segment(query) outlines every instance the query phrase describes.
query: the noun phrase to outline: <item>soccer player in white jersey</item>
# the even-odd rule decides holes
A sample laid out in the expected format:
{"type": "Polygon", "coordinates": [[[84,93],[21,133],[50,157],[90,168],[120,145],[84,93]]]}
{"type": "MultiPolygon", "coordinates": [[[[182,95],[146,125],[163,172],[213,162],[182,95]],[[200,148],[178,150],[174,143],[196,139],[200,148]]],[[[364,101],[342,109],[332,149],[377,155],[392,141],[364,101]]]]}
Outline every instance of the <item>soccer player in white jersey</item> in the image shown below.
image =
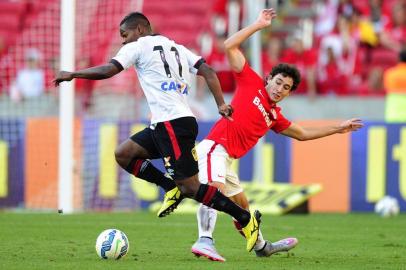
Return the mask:
{"type": "Polygon", "coordinates": [[[252,250],[258,237],[260,218],[260,213],[256,211],[251,213],[236,204],[223,194],[215,187],[205,184],[201,184],[198,179],[198,166],[195,148],[195,142],[198,131],[196,120],[187,104],[186,97],[190,87],[189,78],[190,72],[204,77],[214,97],[221,115],[230,118],[232,111],[231,107],[225,104],[218,79],[212,69],[199,57],[183,46],[161,35],[153,35],[149,21],[142,13],[134,12],[126,16],[120,23],[120,34],[123,40],[123,46],[112,60],[106,64],[72,72],[60,71],[54,81],[55,85],[76,78],[97,80],[109,78],[130,67],[134,66],[152,113],[151,125],[147,128],[131,137],[119,145],[115,152],[117,162],[123,169],[137,177],[156,184],[166,190],[163,206],[157,214],[161,217],[167,215],[175,208],[184,196],[195,200],[213,208],[231,214],[243,227],[243,231],[247,241],[246,247],[248,251],[252,250]],[[170,180],[147,159],[162,158],[167,173],[174,181],[170,180]]]}
{"type": "MultiPolygon", "coordinates": [[[[353,119],[345,121],[334,126],[312,127],[303,127],[295,123],[291,122],[282,115],[281,110],[276,104],[282,100],[295,90],[300,82],[300,73],[294,66],[283,64],[276,65],[272,70],[264,85],[264,81],[248,64],[244,56],[239,49],[240,45],[254,33],[270,25],[272,19],[277,15],[273,9],[260,11],[257,21],[229,37],[224,44],[227,57],[231,68],[235,75],[237,87],[231,104],[234,110],[233,121],[226,119],[221,119],[217,121],[207,136],[197,147],[197,151],[199,159],[199,180],[203,183],[212,185],[220,189],[223,193],[245,209],[249,209],[249,204],[239,180],[238,176],[231,168],[232,161],[245,155],[257,142],[263,136],[270,130],[298,140],[311,140],[339,133],[343,133],[357,130],[363,126],[359,119],[353,119]]],[[[192,247],[191,251],[198,256],[204,256],[212,260],[221,261],[226,261],[215,249],[213,238],[213,233],[217,215],[217,211],[204,205],[200,205],[197,214],[199,234],[199,238],[192,247]]],[[[259,231],[259,236],[254,248],[257,257],[268,257],[277,252],[287,251],[296,246],[299,241],[295,238],[288,238],[272,243],[265,240],[259,231]]],[[[242,227],[235,221],[238,230],[242,227]]]]}

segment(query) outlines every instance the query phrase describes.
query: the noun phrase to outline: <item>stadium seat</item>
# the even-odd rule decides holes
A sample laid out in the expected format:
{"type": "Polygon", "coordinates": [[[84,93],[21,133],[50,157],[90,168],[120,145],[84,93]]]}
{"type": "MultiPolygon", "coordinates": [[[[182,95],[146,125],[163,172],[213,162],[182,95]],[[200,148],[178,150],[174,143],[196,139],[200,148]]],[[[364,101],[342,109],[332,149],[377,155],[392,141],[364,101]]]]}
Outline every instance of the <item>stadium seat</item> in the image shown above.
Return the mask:
{"type": "Polygon", "coordinates": [[[191,35],[190,32],[185,32],[184,30],[180,29],[173,29],[169,31],[162,31],[162,35],[163,34],[169,38],[173,39],[176,42],[185,46],[193,48],[196,48],[196,43],[197,36],[195,35],[191,35]]]}
{"type": "Polygon", "coordinates": [[[209,8],[210,10],[210,1],[186,1],[179,3],[179,1],[177,1],[177,13],[182,13],[185,15],[192,15],[194,16],[198,15],[202,15],[206,13],[209,8]]]}
{"type": "Polygon", "coordinates": [[[13,44],[15,41],[17,37],[17,33],[13,31],[11,31],[4,29],[0,29],[0,36],[3,40],[5,44],[6,48],[7,47],[13,44]]]}
{"type": "MultiPolygon", "coordinates": [[[[149,19],[152,14],[158,14],[162,15],[166,14],[170,14],[173,12],[173,8],[169,5],[163,5],[162,2],[156,1],[152,1],[144,4],[143,12],[149,19]]],[[[151,23],[153,23],[153,21],[154,20],[150,19],[151,23]]]]}
{"type": "Polygon", "coordinates": [[[26,6],[27,8],[27,3],[24,1],[6,1],[2,0],[1,2],[0,0],[0,13],[1,17],[3,14],[13,14],[20,15],[25,12],[26,6]]]}
{"type": "Polygon", "coordinates": [[[389,66],[395,65],[397,62],[397,57],[398,59],[397,53],[391,50],[383,48],[375,48],[373,51],[372,56],[372,60],[371,58],[372,65],[377,66],[381,66],[385,68],[389,66]]]}
{"type": "Polygon", "coordinates": [[[167,0],[165,1],[153,0],[144,2],[144,13],[150,20],[155,32],[165,35],[179,43],[186,46],[190,46],[196,50],[198,34],[202,31],[210,28],[210,19],[207,15],[212,3],[210,1],[202,0],[187,1],[167,0]],[[197,15],[200,20],[195,20],[197,15]],[[171,19],[167,20],[170,14],[171,19]]]}
{"type": "Polygon", "coordinates": [[[9,13],[2,13],[4,14],[0,14],[0,29],[6,29],[11,32],[12,31],[16,31],[20,30],[21,24],[21,19],[19,14],[9,13]]]}

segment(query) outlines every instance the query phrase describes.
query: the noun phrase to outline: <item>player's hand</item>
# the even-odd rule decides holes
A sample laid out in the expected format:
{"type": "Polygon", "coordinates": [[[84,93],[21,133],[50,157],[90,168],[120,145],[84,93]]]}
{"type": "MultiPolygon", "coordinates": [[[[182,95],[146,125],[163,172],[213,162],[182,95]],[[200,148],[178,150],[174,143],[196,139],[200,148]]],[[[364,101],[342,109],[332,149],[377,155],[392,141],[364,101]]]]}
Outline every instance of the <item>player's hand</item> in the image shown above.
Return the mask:
{"type": "Polygon", "coordinates": [[[340,125],[340,129],[339,133],[345,133],[349,132],[356,131],[364,126],[361,119],[355,118],[344,121],[340,125]]]}
{"type": "Polygon", "coordinates": [[[74,77],[73,78],[73,73],[71,72],[64,71],[60,71],[56,77],[53,81],[53,84],[54,82],[55,86],[59,86],[60,83],[64,81],[71,81],[74,77]]]}
{"type": "Polygon", "coordinates": [[[256,23],[262,28],[269,27],[267,26],[271,25],[272,19],[273,19],[277,16],[275,10],[271,8],[272,9],[265,9],[261,11],[257,19],[257,21],[256,23]]]}
{"type": "Polygon", "coordinates": [[[231,117],[233,112],[233,109],[231,105],[223,104],[218,107],[219,114],[228,119],[229,120],[233,121],[233,118],[231,117]]]}

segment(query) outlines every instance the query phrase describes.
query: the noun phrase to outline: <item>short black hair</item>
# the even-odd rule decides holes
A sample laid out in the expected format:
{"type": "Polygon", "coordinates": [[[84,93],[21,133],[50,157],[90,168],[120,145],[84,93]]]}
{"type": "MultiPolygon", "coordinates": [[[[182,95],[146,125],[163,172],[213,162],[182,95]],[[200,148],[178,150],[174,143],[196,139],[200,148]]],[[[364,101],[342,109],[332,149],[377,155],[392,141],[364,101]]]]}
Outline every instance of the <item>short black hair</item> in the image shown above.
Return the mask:
{"type": "Polygon", "coordinates": [[[399,54],[399,60],[402,62],[406,62],[406,48],[402,50],[401,50],[399,54]]]}
{"type": "Polygon", "coordinates": [[[132,29],[136,28],[139,25],[141,25],[147,28],[147,29],[151,29],[151,26],[149,21],[147,17],[143,14],[139,12],[132,12],[130,13],[124,17],[120,23],[120,27],[121,26],[125,24],[127,28],[128,27],[132,29]]]}
{"type": "Polygon", "coordinates": [[[292,84],[291,91],[292,91],[296,90],[301,80],[301,76],[299,71],[298,70],[295,66],[283,63],[273,66],[272,70],[269,75],[273,77],[272,78],[279,74],[280,74],[285,77],[291,77],[293,81],[293,86],[292,84]]]}

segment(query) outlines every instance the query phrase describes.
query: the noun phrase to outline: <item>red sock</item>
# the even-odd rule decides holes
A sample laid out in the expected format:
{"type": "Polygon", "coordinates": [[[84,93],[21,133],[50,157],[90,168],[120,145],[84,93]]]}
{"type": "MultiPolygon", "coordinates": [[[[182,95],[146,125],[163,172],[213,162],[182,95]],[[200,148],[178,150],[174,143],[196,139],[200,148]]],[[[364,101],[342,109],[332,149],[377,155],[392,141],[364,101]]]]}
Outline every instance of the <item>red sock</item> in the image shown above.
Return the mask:
{"type": "Polygon", "coordinates": [[[245,236],[242,230],[242,226],[240,224],[237,220],[233,219],[233,223],[238,232],[245,238],[245,236]]]}

